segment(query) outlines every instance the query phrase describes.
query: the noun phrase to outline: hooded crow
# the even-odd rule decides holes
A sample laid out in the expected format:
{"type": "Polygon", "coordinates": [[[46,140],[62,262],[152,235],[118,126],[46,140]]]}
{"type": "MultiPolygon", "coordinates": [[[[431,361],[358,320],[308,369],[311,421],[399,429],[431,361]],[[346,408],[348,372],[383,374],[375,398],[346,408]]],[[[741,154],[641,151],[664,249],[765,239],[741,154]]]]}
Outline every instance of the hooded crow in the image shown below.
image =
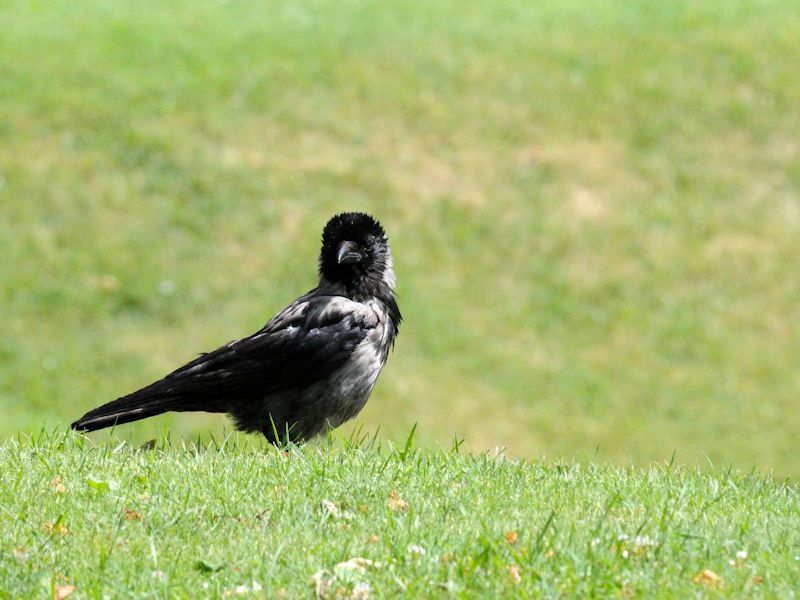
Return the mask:
{"type": "Polygon", "coordinates": [[[319,285],[281,311],[256,333],[206,353],[146,387],[91,410],[71,425],[74,430],[91,431],[172,411],[200,411],[230,414],[239,430],[263,433],[270,442],[305,441],[354,417],[364,407],[396,337],[401,317],[394,295],[395,277],[388,239],[380,223],[367,214],[354,212],[335,215],[324,228],[319,263],[319,285]]]}

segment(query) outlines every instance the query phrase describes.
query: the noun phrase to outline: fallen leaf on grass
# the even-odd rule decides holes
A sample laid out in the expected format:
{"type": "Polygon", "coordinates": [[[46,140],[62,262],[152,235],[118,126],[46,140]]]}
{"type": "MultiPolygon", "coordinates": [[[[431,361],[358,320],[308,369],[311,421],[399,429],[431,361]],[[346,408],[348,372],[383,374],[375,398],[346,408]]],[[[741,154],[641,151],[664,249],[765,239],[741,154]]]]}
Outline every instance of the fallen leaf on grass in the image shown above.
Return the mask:
{"type": "Polygon", "coordinates": [[[623,581],[620,591],[620,595],[624,597],[633,597],[634,593],[630,586],[629,581],[623,581]]]}
{"type": "Polygon", "coordinates": [[[520,584],[522,580],[522,569],[518,565],[514,565],[509,568],[509,576],[512,582],[516,585],[520,584]]]}
{"type": "Polygon", "coordinates": [[[323,499],[320,504],[320,506],[323,516],[335,518],[339,515],[340,511],[338,506],[333,502],[327,499],[323,499]]]}
{"type": "Polygon", "coordinates": [[[66,489],[65,485],[61,481],[60,475],[57,475],[50,481],[49,486],[52,487],[58,493],[65,493],[66,489]]]}
{"type": "Polygon", "coordinates": [[[125,518],[128,520],[139,520],[143,517],[142,516],[141,514],[131,509],[125,508],[125,518]]]}
{"type": "Polygon", "coordinates": [[[76,589],[76,587],[70,585],[68,586],[55,586],[55,594],[54,598],[57,600],[63,600],[72,594],[76,589]]]}
{"type": "MultiPolygon", "coordinates": [[[[335,580],[339,582],[345,583],[349,580],[352,584],[353,577],[365,573],[368,567],[379,569],[382,565],[364,557],[354,557],[346,561],[338,563],[333,569],[333,573],[325,568],[314,573],[309,582],[310,587],[314,589],[317,598],[342,597],[345,590],[339,587],[332,589],[335,580]]],[[[368,598],[372,587],[363,582],[356,582],[352,592],[355,599],[358,590],[358,597],[364,599],[368,598]]]]}
{"type": "Polygon", "coordinates": [[[57,534],[64,535],[68,534],[68,529],[62,524],[57,521],[56,523],[49,522],[45,522],[44,527],[48,534],[53,535],[57,534]]]}
{"type": "Polygon", "coordinates": [[[319,598],[327,598],[333,576],[329,571],[322,569],[313,574],[309,583],[310,587],[314,589],[315,595],[319,598]]]}
{"type": "Polygon", "coordinates": [[[352,596],[353,600],[368,600],[372,589],[369,583],[364,582],[360,582],[355,585],[353,589],[352,596]]]}
{"type": "Polygon", "coordinates": [[[342,570],[357,570],[360,572],[365,572],[367,567],[378,566],[372,560],[361,557],[355,557],[337,564],[334,568],[334,572],[337,573],[342,570]]]}
{"type": "Polygon", "coordinates": [[[408,504],[405,500],[401,499],[398,493],[393,490],[390,494],[388,502],[389,509],[393,511],[397,510],[406,511],[408,510],[408,504]]]}
{"type": "Polygon", "coordinates": [[[706,569],[692,578],[694,582],[709,586],[715,588],[722,587],[723,583],[721,576],[708,569],[706,569]]]}
{"type": "Polygon", "coordinates": [[[517,541],[518,537],[517,533],[514,531],[509,531],[505,534],[505,538],[508,543],[513,545],[516,541],[517,541]]]}

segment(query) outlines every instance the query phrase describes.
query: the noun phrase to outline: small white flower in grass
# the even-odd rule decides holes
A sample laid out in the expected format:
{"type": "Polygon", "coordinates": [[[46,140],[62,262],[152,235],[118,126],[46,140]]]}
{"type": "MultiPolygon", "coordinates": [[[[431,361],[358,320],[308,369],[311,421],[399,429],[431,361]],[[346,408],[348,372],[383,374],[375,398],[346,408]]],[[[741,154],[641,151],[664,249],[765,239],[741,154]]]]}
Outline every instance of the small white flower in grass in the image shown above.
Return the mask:
{"type": "Polygon", "coordinates": [[[622,558],[626,559],[629,557],[629,553],[627,549],[623,549],[621,553],[622,558]]]}
{"type": "Polygon", "coordinates": [[[619,542],[620,541],[624,541],[629,539],[629,537],[628,535],[623,533],[624,534],[619,534],[617,538],[619,542]]]}
{"type": "Polygon", "coordinates": [[[263,588],[262,585],[255,581],[252,582],[253,591],[257,592],[262,591],[263,588]]]}
{"type": "Polygon", "coordinates": [[[417,545],[412,544],[407,547],[408,552],[412,554],[424,555],[426,554],[426,550],[422,547],[417,545]]]}
{"type": "Polygon", "coordinates": [[[164,575],[165,575],[163,571],[159,570],[155,570],[151,572],[151,577],[155,579],[163,579],[164,575]]]}
{"type": "Polygon", "coordinates": [[[736,552],[736,560],[732,559],[728,561],[731,566],[736,566],[737,564],[741,565],[747,558],[748,554],[746,550],[740,550],[736,552]]]}
{"type": "Polygon", "coordinates": [[[208,589],[209,585],[209,583],[208,582],[204,582],[202,587],[204,588],[202,589],[208,589]]]}

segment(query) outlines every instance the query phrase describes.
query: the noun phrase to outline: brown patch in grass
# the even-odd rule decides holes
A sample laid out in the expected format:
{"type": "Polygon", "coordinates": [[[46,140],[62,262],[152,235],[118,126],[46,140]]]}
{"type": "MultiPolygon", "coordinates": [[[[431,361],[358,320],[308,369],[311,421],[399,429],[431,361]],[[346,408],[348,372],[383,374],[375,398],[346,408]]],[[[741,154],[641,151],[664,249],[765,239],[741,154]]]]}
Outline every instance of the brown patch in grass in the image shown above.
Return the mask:
{"type": "Polygon", "coordinates": [[[606,203],[597,192],[585,187],[579,186],[573,189],[572,195],[569,207],[574,217],[581,220],[595,220],[606,216],[608,209],[606,203]]]}

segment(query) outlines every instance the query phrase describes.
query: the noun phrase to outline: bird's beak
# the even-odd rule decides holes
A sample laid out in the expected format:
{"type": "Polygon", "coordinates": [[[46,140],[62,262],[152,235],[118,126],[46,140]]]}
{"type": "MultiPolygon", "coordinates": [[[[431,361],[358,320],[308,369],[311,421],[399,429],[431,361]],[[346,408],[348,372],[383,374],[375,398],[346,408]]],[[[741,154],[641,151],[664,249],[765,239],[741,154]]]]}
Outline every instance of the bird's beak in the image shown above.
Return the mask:
{"type": "Polygon", "coordinates": [[[339,246],[337,254],[338,264],[350,264],[360,262],[362,257],[358,250],[358,246],[356,243],[349,241],[344,241],[339,246]]]}

